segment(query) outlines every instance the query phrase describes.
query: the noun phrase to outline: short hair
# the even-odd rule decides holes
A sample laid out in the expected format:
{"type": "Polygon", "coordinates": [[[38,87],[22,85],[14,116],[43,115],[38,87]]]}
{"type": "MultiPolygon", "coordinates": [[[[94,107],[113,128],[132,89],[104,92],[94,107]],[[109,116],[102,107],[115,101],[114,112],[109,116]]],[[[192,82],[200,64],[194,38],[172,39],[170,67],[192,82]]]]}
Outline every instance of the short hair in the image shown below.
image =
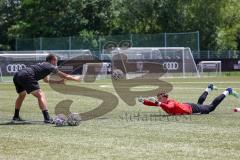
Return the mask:
{"type": "Polygon", "coordinates": [[[52,59],[56,57],[57,56],[53,54],[49,54],[46,58],[46,62],[51,62],[52,59]]]}
{"type": "Polygon", "coordinates": [[[161,96],[164,97],[168,98],[168,94],[165,92],[160,91],[159,93],[158,91],[157,97],[161,96]]]}

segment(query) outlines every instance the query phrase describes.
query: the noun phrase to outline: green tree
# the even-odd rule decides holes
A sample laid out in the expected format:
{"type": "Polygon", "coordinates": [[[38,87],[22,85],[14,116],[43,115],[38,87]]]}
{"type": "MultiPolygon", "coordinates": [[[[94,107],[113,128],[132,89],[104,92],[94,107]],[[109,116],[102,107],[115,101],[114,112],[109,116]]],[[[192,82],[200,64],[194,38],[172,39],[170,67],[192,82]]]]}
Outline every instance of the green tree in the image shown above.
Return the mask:
{"type": "Polygon", "coordinates": [[[190,19],[189,26],[192,29],[199,30],[201,37],[200,36],[201,49],[208,49],[212,50],[217,48],[217,43],[216,39],[217,35],[217,29],[221,23],[221,9],[227,2],[224,0],[199,0],[197,1],[192,1],[192,4],[190,9],[192,14],[190,19]]]}
{"type": "Polygon", "coordinates": [[[10,38],[9,38],[8,34],[8,30],[11,25],[15,24],[18,17],[18,10],[20,7],[20,1],[18,0],[0,0],[0,50],[6,50],[10,49],[10,45],[14,45],[14,39],[10,38]]]}
{"type": "Polygon", "coordinates": [[[216,49],[216,41],[217,29],[220,24],[221,20],[221,7],[225,4],[225,0],[212,1],[214,0],[197,0],[199,1],[191,0],[134,0],[130,1],[126,0],[121,0],[118,4],[122,8],[118,17],[119,25],[116,30],[124,32],[141,33],[173,32],[177,32],[200,31],[201,38],[200,36],[201,45],[202,49],[216,49]]]}
{"type": "Polygon", "coordinates": [[[113,34],[146,33],[181,32],[200,31],[200,39],[201,49],[235,49],[239,47],[240,35],[239,27],[240,13],[240,6],[237,0],[147,0],[59,0],[0,0],[0,49],[9,49],[9,45],[14,49],[14,38],[21,38],[53,37],[74,36],[82,36],[86,40],[88,36],[96,42],[95,36],[113,34]]]}
{"type": "Polygon", "coordinates": [[[20,11],[20,17],[18,21],[15,25],[11,26],[9,34],[14,35],[17,37],[38,37],[42,36],[49,37],[72,36],[77,36],[82,30],[93,31],[97,33],[101,33],[106,34],[111,27],[111,0],[95,0],[91,1],[89,0],[51,0],[22,0],[22,5],[20,11]]]}
{"type": "Polygon", "coordinates": [[[157,9],[158,7],[162,5],[163,1],[164,0],[145,0],[147,1],[141,0],[134,0],[130,1],[126,0],[122,0],[115,3],[117,3],[115,6],[116,9],[120,9],[118,15],[117,19],[118,23],[118,26],[115,26],[114,30],[115,34],[117,31],[121,33],[153,33],[160,32],[162,31],[161,26],[157,25],[157,20],[159,16],[161,11],[157,9]]]}
{"type": "Polygon", "coordinates": [[[218,49],[236,49],[240,50],[240,4],[238,0],[228,0],[227,3],[228,1],[227,5],[224,6],[221,11],[222,13],[222,21],[220,26],[218,27],[217,44],[218,49]]]}

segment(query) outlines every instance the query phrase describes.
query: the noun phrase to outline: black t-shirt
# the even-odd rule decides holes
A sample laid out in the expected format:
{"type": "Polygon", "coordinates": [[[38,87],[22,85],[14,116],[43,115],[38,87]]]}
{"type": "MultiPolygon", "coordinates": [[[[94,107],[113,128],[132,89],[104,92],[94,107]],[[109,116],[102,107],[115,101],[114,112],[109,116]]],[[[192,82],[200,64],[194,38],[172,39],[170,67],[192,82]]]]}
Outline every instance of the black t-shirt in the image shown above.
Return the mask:
{"type": "Polygon", "coordinates": [[[25,68],[26,71],[33,74],[37,81],[42,79],[44,78],[51,73],[57,73],[58,71],[58,70],[57,66],[54,65],[48,62],[42,62],[44,63],[40,63],[33,65],[32,65],[29,67],[25,68]]]}

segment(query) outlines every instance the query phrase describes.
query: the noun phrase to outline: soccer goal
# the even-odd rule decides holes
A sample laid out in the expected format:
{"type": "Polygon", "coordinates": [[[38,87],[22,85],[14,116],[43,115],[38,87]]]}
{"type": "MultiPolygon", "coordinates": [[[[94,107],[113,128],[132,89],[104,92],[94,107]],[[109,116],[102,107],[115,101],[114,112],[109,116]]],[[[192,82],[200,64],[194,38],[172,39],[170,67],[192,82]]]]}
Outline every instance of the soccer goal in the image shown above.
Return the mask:
{"type": "MultiPolygon", "coordinates": [[[[127,62],[134,62],[136,65],[135,70],[133,70],[127,66],[123,64],[125,72],[125,73],[130,74],[136,74],[140,75],[145,73],[144,66],[147,63],[156,63],[160,65],[159,69],[160,71],[160,67],[162,67],[164,71],[163,70],[164,74],[163,77],[199,77],[200,75],[195,62],[191,51],[190,48],[180,47],[157,47],[153,48],[147,47],[131,47],[133,48],[123,49],[118,48],[112,51],[111,60],[112,58],[112,64],[113,70],[118,69],[116,65],[118,63],[122,61],[120,61],[122,57],[123,56],[118,56],[118,57],[115,55],[125,55],[126,58],[127,56],[127,62]]],[[[123,60],[122,63],[124,63],[123,60]]]]}
{"type": "Polygon", "coordinates": [[[88,82],[92,82],[96,80],[106,79],[108,78],[108,74],[112,73],[111,72],[111,63],[104,62],[102,63],[85,63],[83,66],[82,72],[82,76],[84,80],[84,81],[88,82]]]}
{"type": "Polygon", "coordinates": [[[222,67],[221,61],[202,61],[198,63],[199,72],[200,72],[202,76],[216,76],[221,75],[222,67]]]}

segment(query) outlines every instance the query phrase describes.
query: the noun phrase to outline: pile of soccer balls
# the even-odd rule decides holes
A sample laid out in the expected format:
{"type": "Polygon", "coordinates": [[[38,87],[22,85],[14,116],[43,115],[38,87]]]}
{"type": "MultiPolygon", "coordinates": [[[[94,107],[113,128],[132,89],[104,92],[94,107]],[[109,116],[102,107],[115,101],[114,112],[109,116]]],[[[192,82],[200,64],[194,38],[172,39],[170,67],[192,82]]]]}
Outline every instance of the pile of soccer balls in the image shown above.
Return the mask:
{"type": "Polygon", "coordinates": [[[54,125],[55,123],[57,127],[66,126],[78,126],[80,124],[81,118],[79,114],[77,113],[71,113],[67,116],[63,114],[59,114],[55,117],[53,121],[54,121],[54,125]]]}

